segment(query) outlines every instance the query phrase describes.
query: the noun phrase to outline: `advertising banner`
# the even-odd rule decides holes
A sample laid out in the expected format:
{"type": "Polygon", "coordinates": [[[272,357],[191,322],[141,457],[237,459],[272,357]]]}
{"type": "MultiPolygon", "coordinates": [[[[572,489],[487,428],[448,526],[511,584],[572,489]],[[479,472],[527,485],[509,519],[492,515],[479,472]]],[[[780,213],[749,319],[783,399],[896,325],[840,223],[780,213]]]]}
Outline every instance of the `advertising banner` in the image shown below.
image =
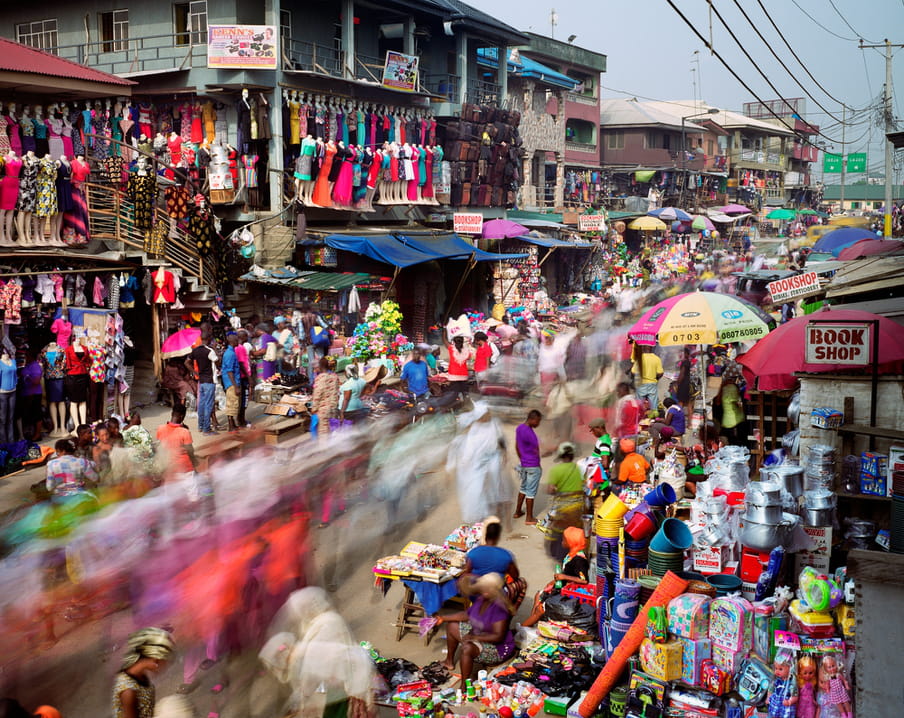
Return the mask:
{"type": "Polygon", "coordinates": [[[418,57],[387,50],[385,61],[382,82],[383,87],[410,92],[416,91],[418,81],[418,57]]]}
{"type": "Polygon", "coordinates": [[[789,277],[769,283],[767,288],[774,304],[782,304],[798,298],[819,293],[820,289],[818,276],[815,271],[789,277]]]}
{"type": "Polygon", "coordinates": [[[209,25],[208,30],[208,68],[277,70],[278,52],[278,34],[275,26],[261,25],[209,25]]]}
{"type": "Polygon", "coordinates": [[[578,229],[582,232],[602,232],[606,230],[605,215],[599,214],[584,214],[578,216],[578,229]]]}
{"type": "Polygon", "coordinates": [[[453,218],[453,230],[457,233],[480,235],[482,233],[483,215],[478,213],[454,213],[453,218]]]}
{"type": "Polygon", "coordinates": [[[867,366],[870,361],[871,331],[873,328],[871,323],[856,324],[858,323],[824,322],[812,322],[807,325],[806,362],[813,364],[839,364],[855,366],[867,366]]]}

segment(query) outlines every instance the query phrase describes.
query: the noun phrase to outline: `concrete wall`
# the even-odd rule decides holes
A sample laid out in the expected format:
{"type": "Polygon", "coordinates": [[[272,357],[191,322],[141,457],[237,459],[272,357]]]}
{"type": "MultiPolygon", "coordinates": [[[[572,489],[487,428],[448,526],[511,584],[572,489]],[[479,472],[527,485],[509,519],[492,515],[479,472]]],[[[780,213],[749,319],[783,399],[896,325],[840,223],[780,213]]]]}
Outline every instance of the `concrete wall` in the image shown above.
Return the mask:
{"type": "MultiPolygon", "coordinates": [[[[600,154],[603,164],[613,165],[667,166],[678,168],[682,166],[678,150],[681,143],[681,131],[670,132],[661,128],[650,128],[650,131],[669,134],[670,138],[670,149],[647,148],[646,143],[647,128],[610,128],[602,126],[600,132],[600,154]],[[609,135],[615,132],[622,132],[624,136],[624,149],[609,149],[609,135]]],[[[684,166],[689,170],[701,170],[705,161],[701,158],[695,159],[687,159],[684,166]]]]}
{"type": "MultiPolygon", "coordinates": [[[[801,463],[806,460],[809,446],[817,443],[834,445],[841,456],[841,436],[835,431],[824,430],[810,426],[810,414],[813,408],[830,407],[843,410],[844,397],[850,396],[854,398],[854,414],[852,423],[868,426],[869,420],[871,382],[868,376],[816,375],[801,378],[800,424],[801,434],[801,463]]],[[[904,376],[880,377],[878,397],[877,426],[898,429],[904,425],[904,376]]],[[[868,438],[858,436],[854,444],[854,452],[858,454],[868,449],[868,438]]],[[[881,438],[876,440],[877,451],[885,452],[893,442],[881,438]]]]}
{"type": "Polygon", "coordinates": [[[519,129],[524,149],[522,198],[520,203],[524,206],[538,206],[537,198],[538,188],[532,184],[531,163],[537,150],[555,154],[557,167],[554,206],[561,206],[563,202],[563,184],[565,140],[565,116],[562,110],[564,104],[561,90],[554,91],[547,102],[546,87],[529,80],[510,80],[510,96],[513,108],[521,112],[521,121],[519,129]],[[548,110],[557,110],[554,115],[548,110]]]}

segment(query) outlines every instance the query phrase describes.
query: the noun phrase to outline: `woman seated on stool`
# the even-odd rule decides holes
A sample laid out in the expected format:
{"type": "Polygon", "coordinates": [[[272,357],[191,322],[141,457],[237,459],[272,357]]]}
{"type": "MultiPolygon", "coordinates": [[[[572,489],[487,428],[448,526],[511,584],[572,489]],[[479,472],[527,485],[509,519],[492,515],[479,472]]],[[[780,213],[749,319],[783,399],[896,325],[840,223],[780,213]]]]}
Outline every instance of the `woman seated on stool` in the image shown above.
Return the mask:
{"type": "Polygon", "coordinates": [[[498,545],[502,532],[501,520],[495,516],[490,516],[483,521],[484,542],[467,552],[466,559],[465,574],[477,578],[492,573],[498,573],[504,577],[505,582],[504,591],[513,613],[516,613],[526,594],[527,582],[521,575],[512,552],[498,545]]]}
{"type": "Polygon", "coordinates": [[[454,670],[456,651],[461,647],[460,659],[461,687],[469,679],[475,662],[487,665],[497,665],[511,658],[516,651],[513,633],[510,628],[512,612],[503,590],[504,580],[499,573],[490,573],[480,577],[466,576],[459,582],[463,595],[475,597],[467,611],[437,617],[437,625],[447,623],[447,657],[443,665],[450,670],[454,670]]]}
{"type": "Polygon", "coordinates": [[[536,625],[543,617],[545,613],[544,601],[551,596],[559,593],[560,589],[556,588],[556,582],[583,584],[588,584],[589,568],[589,562],[585,554],[586,538],[582,529],[575,527],[569,527],[564,530],[562,544],[567,549],[568,554],[559,572],[555,574],[552,581],[540,592],[536,594],[533,611],[529,617],[522,623],[522,627],[530,627],[536,625]]]}

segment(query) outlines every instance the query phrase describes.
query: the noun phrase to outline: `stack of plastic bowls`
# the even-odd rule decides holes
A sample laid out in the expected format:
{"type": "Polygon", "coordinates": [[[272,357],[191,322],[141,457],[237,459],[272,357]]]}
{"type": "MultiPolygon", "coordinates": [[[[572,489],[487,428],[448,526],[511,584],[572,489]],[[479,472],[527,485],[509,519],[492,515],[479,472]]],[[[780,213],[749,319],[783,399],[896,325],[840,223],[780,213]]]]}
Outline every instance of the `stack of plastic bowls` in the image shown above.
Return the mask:
{"type": "Polygon", "coordinates": [[[652,507],[645,501],[639,504],[625,515],[624,519],[625,523],[625,535],[636,541],[643,541],[648,542],[649,538],[653,535],[658,527],[657,520],[652,507]]]}
{"type": "Polygon", "coordinates": [[[600,505],[595,514],[594,525],[594,531],[597,537],[612,538],[618,538],[624,522],[624,517],[628,510],[628,506],[623,502],[614,494],[610,494],[604,502],[600,505]]]}
{"type": "Polygon", "coordinates": [[[643,568],[647,566],[648,558],[648,540],[644,539],[637,541],[626,538],[625,545],[625,568],[643,568]]]}
{"type": "Polygon", "coordinates": [[[684,552],[693,544],[693,537],[689,528],[683,521],[673,518],[669,518],[664,521],[650,543],[648,551],[648,565],[653,575],[662,576],[670,570],[677,572],[683,570],[684,558],[684,552]]]}

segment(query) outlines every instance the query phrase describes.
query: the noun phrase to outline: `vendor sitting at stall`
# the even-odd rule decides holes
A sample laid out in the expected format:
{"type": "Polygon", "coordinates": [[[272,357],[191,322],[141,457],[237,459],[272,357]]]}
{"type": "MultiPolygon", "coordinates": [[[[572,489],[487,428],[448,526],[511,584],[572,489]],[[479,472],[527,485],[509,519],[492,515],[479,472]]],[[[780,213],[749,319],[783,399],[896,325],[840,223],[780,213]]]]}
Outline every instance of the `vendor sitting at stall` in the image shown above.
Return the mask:
{"type": "Polygon", "coordinates": [[[636,452],[636,442],[632,439],[622,439],[619,443],[619,447],[623,458],[621,460],[619,465],[618,480],[617,485],[622,486],[631,483],[637,484],[644,483],[647,479],[647,473],[651,468],[649,462],[640,454],[636,452]]]}
{"type": "Polygon", "coordinates": [[[512,613],[503,589],[504,579],[499,573],[490,573],[480,577],[466,576],[459,582],[463,595],[475,596],[467,611],[437,617],[437,625],[447,624],[447,657],[443,664],[449,671],[454,670],[457,649],[461,647],[460,660],[461,688],[470,677],[475,662],[486,665],[497,665],[511,658],[516,651],[513,633],[510,628],[512,613]]]}
{"type": "Polygon", "coordinates": [[[339,416],[341,421],[349,420],[354,423],[366,416],[367,410],[361,399],[362,392],[366,385],[365,381],[358,376],[358,369],[356,365],[350,363],[345,370],[347,379],[340,387],[339,416]]]}
{"type": "Polygon", "coordinates": [[[498,545],[502,532],[501,520],[495,516],[490,516],[483,521],[483,544],[468,551],[464,573],[478,577],[497,572],[505,578],[504,591],[514,614],[517,610],[526,594],[527,582],[520,574],[514,555],[506,549],[498,545]]]}
{"type": "Polygon", "coordinates": [[[567,551],[567,555],[559,571],[553,575],[553,579],[544,589],[536,594],[534,605],[531,615],[522,623],[522,627],[530,627],[536,625],[543,617],[545,613],[545,602],[549,597],[560,593],[557,583],[566,583],[587,584],[589,575],[589,563],[585,553],[586,544],[587,540],[582,529],[575,527],[568,527],[563,534],[562,545],[567,551]]]}
{"type": "Polygon", "coordinates": [[[655,419],[649,430],[654,440],[654,453],[662,440],[675,439],[680,440],[684,436],[686,429],[686,418],[679,403],[670,397],[662,402],[666,410],[663,416],[655,419]]]}
{"type": "Polygon", "coordinates": [[[407,391],[412,395],[415,401],[427,398],[429,395],[429,385],[428,381],[429,367],[422,357],[422,353],[420,349],[416,348],[411,351],[411,359],[403,366],[400,378],[404,384],[407,391]]]}

